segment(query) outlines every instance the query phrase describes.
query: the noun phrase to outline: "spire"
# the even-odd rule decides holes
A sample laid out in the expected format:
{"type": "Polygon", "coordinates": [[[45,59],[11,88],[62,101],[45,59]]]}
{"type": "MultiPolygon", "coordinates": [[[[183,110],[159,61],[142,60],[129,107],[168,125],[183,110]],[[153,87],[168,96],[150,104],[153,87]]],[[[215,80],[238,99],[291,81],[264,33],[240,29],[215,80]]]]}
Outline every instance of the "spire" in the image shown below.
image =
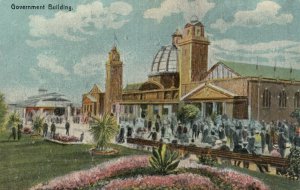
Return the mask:
{"type": "Polygon", "coordinates": [[[117,42],[119,45],[119,41],[118,41],[116,33],[114,31],[114,39],[113,46],[116,47],[117,47],[117,42]]]}

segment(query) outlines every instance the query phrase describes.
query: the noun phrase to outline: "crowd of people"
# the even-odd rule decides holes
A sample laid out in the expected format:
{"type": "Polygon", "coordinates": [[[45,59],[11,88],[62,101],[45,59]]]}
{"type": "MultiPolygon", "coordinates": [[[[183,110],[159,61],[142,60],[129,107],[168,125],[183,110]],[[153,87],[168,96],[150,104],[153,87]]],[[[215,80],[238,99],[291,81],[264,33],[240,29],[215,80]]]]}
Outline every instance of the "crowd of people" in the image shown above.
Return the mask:
{"type": "Polygon", "coordinates": [[[213,119],[209,117],[205,118],[198,118],[191,122],[187,123],[180,123],[174,114],[170,118],[166,117],[163,120],[160,115],[156,115],[154,120],[140,118],[129,120],[124,119],[120,121],[120,131],[116,139],[118,143],[124,143],[126,137],[133,137],[137,138],[150,139],[154,141],[160,141],[168,143],[175,143],[187,145],[192,145],[210,147],[213,149],[229,150],[234,152],[245,153],[250,153],[258,155],[262,154],[276,156],[285,157],[287,148],[294,146],[300,147],[300,130],[297,124],[285,121],[275,121],[269,122],[259,121],[251,121],[232,119],[229,118],[225,115],[217,115],[213,119]]]}

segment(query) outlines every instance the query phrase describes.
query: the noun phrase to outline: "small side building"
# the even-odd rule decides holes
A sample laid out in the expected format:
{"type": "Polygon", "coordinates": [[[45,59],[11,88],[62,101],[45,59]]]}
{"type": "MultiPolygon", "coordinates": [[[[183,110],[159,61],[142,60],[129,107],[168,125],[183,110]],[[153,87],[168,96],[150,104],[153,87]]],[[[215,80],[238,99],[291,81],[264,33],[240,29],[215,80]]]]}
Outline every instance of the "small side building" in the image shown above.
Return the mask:
{"type": "Polygon", "coordinates": [[[82,96],[82,113],[84,117],[98,116],[103,114],[104,112],[104,103],[105,93],[101,91],[99,86],[96,84],[94,84],[94,85],[90,91],[82,96]]]}

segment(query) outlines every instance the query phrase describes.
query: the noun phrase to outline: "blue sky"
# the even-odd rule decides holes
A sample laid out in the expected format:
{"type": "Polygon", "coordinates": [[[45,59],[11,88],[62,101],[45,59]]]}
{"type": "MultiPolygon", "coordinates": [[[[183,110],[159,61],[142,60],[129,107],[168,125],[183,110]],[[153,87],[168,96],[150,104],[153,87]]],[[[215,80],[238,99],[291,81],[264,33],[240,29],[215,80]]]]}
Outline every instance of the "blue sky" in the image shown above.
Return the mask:
{"type": "Polygon", "coordinates": [[[161,46],[171,44],[171,35],[177,28],[181,29],[195,14],[206,27],[206,32],[211,42],[209,49],[209,61],[210,67],[219,60],[227,60],[238,61],[256,64],[258,59],[259,64],[287,67],[300,68],[300,0],[289,0],[271,1],[253,0],[249,1],[239,0],[128,0],[121,1],[103,0],[25,0],[0,0],[0,27],[0,91],[5,94],[7,101],[12,102],[37,93],[37,89],[41,87],[53,91],[57,91],[65,94],[76,102],[80,104],[82,94],[90,90],[94,83],[99,84],[104,91],[105,67],[108,53],[114,42],[114,33],[117,37],[117,45],[124,63],[124,84],[146,80],[154,56],[161,46]],[[11,10],[11,3],[18,5],[36,5],[61,4],[72,6],[73,11],[61,10],[11,10]]]}

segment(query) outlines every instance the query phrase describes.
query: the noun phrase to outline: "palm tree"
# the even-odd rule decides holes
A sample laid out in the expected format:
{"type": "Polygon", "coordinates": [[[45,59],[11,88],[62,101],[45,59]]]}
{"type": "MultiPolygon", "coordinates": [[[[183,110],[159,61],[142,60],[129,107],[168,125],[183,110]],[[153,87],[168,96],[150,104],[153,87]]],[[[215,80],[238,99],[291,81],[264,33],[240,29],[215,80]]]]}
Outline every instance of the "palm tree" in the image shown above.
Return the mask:
{"type": "Polygon", "coordinates": [[[115,118],[112,116],[108,114],[105,114],[101,117],[93,117],[92,116],[93,120],[90,124],[90,131],[93,137],[93,139],[96,143],[97,144],[96,148],[99,150],[104,151],[102,150],[107,150],[108,146],[108,145],[111,141],[113,137],[114,138],[119,131],[119,127],[115,118]]]}
{"type": "Polygon", "coordinates": [[[18,123],[19,124],[21,121],[21,119],[18,113],[16,112],[12,112],[8,117],[6,125],[8,129],[9,128],[16,127],[18,123]]]}

